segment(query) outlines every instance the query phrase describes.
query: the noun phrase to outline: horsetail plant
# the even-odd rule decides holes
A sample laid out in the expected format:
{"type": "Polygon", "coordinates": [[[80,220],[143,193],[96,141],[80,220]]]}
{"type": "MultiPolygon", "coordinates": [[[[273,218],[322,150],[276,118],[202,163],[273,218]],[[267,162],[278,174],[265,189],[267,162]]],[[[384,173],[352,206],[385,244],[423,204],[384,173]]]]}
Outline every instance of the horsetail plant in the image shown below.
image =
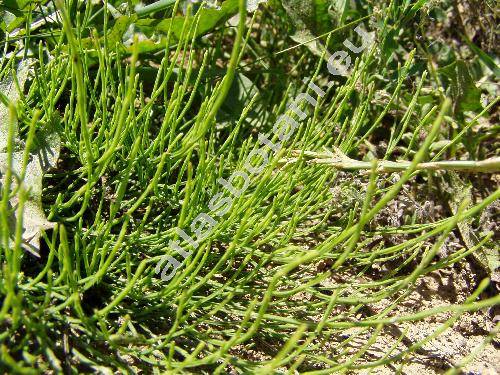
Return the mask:
{"type": "MultiPolygon", "coordinates": [[[[471,228],[500,197],[500,190],[490,187],[480,194],[470,194],[435,219],[411,209],[388,221],[384,218],[401,199],[415,199],[451,174],[475,173],[485,177],[499,172],[499,159],[489,154],[475,161],[460,147],[464,135],[494,111],[498,96],[463,120],[460,130],[455,129],[455,99],[427,92],[440,83],[420,65],[421,50],[416,47],[385,53],[397,35],[414,35],[404,23],[418,15],[424,2],[390,2],[377,11],[363,1],[364,7],[345,13],[322,39],[324,49],[320,58],[276,38],[286,17],[282,11],[270,15],[258,10],[250,19],[244,0],[222,2],[220,10],[201,8],[179,16],[180,2],[162,1],[135,10],[135,2],[108,1],[118,14],[110,18],[108,3],[56,0],[55,6],[35,1],[20,13],[57,12],[61,20],[52,36],[30,47],[41,31],[17,30],[24,38],[6,41],[6,51],[23,50],[36,61],[26,83],[18,82],[14,96],[2,92],[0,168],[1,173],[0,224],[0,369],[22,373],[95,371],[191,373],[341,373],[390,366],[405,366],[413,357],[426,355],[427,345],[452,327],[464,314],[491,309],[500,303],[500,295],[491,293],[491,280],[484,277],[459,301],[422,308],[411,301],[423,280],[464,263],[470,256],[492,248],[494,233],[478,230],[470,246],[452,247],[448,242],[464,228],[471,228]],[[49,148],[57,156],[40,178],[40,209],[47,225],[38,225],[39,259],[24,250],[26,224],[32,220],[27,204],[33,201],[29,164],[56,137],[61,146],[49,148]],[[422,337],[409,339],[410,325],[432,318],[440,324],[422,337]],[[236,28],[218,21],[229,19],[236,8],[239,16],[236,28]],[[22,168],[14,168],[13,156],[21,154],[22,168]],[[463,154],[460,160],[449,158],[451,149],[463,154]],[[426,187],[413,193],[419,183],[426,187]]],[[[15,83],[18,53],[1,58],[0,79],[15,83]]],[[[441,359],[451,373],[468,364],[472,357],[441,359]]],[[[485,338],[484,347],[492,340],[498,325],[485,338]]]]}

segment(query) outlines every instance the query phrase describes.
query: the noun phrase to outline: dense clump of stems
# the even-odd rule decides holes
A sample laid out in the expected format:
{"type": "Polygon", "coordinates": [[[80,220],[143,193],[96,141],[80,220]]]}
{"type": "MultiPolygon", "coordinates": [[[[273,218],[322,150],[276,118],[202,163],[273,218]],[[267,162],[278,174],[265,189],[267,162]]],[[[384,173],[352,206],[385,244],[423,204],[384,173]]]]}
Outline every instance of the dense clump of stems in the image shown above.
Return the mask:
{"type": "MultiPolygon", "coordinates": [[[[417,305],[402,314],[399,309],[428,275],[464,262],[468,256],[491,247],[493,233],[480,232],[472,245],[441,252],[460,225],[468,225],[500,197],[499,189],[461,200],[451,214],[432,221],[416,214],[405,216],[401,225],[386,224],[379,218],[416,183],[418,173],[430,189],[442,172],[499,173],[500,159],[488,156],[480,160],[453,160],[464,134],[493,109],[498,97],[451,136],[452,102],[443,95],[424,95],[423,87],[435,87],[437,81],[425,71],[416,75],[415,49],[391,72],[379,49],[407,20],[394,0],[379,13],[344,22],[325,35],[325,45],[342,45],[334,38],[351,27],[376,16],[378,45],[354,58],[349,76],[337,78],[313,106],[306,103],[300,108],[308,116],[241,194],[233,197],[231,206],[168,282],[162,281],[154,266],[166,255],[178,256],[168,241],[177,239],[185,249],[190,244],[181,238],[175,228],[193,232],[195,217],[207,211],[214,194],[231,195],[217,181],[243,169],[246,158],[260,146],[257,134],[268,134],[272,142],[280,141],[272,129],[279,115],[295,116],[288,106],[292,97],[304,92],[314,95],[305,82],[329,81],[325,59],[316,58],[294,46],[262,58],[254,38],[257,21],[278,50],[279,42],[271,38],[273,29],[258,17],[246,18],[245,1],[239,0],[239,25],[199,38],[200,11],[185,20],[176,38],[170,22],[161,53],[145,53],[142,39],[136,35],[128,48],[109,37],[107,8],[93,15],[93,4],[86,4],[85,14],[71,15],[73,2],[57,0],[62,29],[49,52],[40,47],[34,77],[23,99],[10,107],[12,124],[18,113],[20,133],[29,149],[39,131],[52,126],[62,135],[63,151],[59,166],[44,177],[44,208],[49,220],[57,224],[53,230],[43,232],[44,254],[35,266],[20,246],[23,218],[13,223],[8,220],[18,207],[10,207],[12,168],[7,168],[0,199],[0,363],[13,371],[28,372],[36,365],[42,371],[147,371],[225,373],[231,371],[267,374],[283,370],[319,374],[403,364],[464,314],[500,304],[500,296],[488,296],[489,280],[484,278],[463,302],[422,309],[417,305]],[[254,74],[246,67],[260,64],[264,58],[269,65],[276,59],[287,68],[279,87],[270,94],[242,84],[245,73],[268,87],[275,78],[271,69],[254,74]],[[405,344],[407,324],[439,316],[446,316],[439,328],[422,339],[405,344]],[[362,151],[391,118],[384,155],[377,158],[362,151]],[[401,329],[382,352],[373,350],[394,326],[401,329]],[[85,23],[103,12],[105,20],[100,31],[85,23]],[[230,112],[240,98],[243,103],[237,113],[230,112]],[[389,93],[384,100],[374,99],[379,92],[389,93]],[[389,171],[399,178],[387,179],[389,171]],[[251,357],[257,351],[263,360],[251,357]],[[17,238],[13,249],[9,239],[17,238]],[[297,73],[309,79],[297,79],[297,73]]],[[[160,1],[137,10],[141,18],[165,9],[177,16],[180,2],[160,1]]],[[[15,55],[0,66],[0,79],[10,75],[15,55]]],[[[9,134],[8,156],[14,152],[13,134],[9,134]]]]}

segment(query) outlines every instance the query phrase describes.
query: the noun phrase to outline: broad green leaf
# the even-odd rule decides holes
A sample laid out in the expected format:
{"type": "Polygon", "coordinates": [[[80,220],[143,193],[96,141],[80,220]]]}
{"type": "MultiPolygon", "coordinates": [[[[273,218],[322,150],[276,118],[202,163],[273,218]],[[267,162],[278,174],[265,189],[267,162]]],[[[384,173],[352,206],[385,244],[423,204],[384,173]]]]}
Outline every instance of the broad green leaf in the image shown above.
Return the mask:
{"type": "Polygon", "coordinates": [[[5,32],[10,32],[11,30],[24,22],[24,17],[22,12],[17,10],[11,10],[0,7],[0,28],[5,32]]]}
{"type": "MultiPolygon", "coordinates": [[[[114,48],[118,42],[120,45],[123,41],[123,37],[131,25],[137,20],[137,16],[133,15],[134,16],[121,16],[116,19],[112,27],[108,31],[106,35],[106,40],[108,45],[114,48]]],[[[93,48],[94,44],[91,38],[84,38],[81,42],[83,47],[88,48],[93,48]]]]}
{"type": "Polygon", "coordinates": [[[481,92],[476,86],[468,67],[465,62],[461,60],[457,60],[451,64],[440,69],[439,72],[445,75],[451,80],[451,94],[454,104],[454,110],[455,114],[461,115],[466,111],[480,111],[482,107],[480,102],[481,92]]]}
{"type": "Polygon", "coordinates": [[[29,4],[33,1],[29,0],[3,0],[2,3],[2,7],[7,9],[10,11],[18,11],[23,9],[29,4]]]}
{"type": "MultiPolygon", "coordinates": [[[[55,166],[59,157],[60,141],[58,134],[48,129],[43,129],[36,134],[36,142],[30,153],[23,183],[28,194],[28,198],[24,205],[24,209],[21,214],[17,208],[19,201],[18,178],[22,175],[24,154],[22,143],[17,136],[15,140],[16,146],[12,156],[13,157],[12,172],[15,177],[9,191],[18,191],[9,201],[13,213],[9,218],[9,223],[11,227],[11,240],[13,240],[14,230],[19,215],[22,215],[23,226],[22,231],[23,248],[38,256],[39,252],[39,242],[41,231],[51,228],[55,225],[47,220],[42,207],[42,179],[45,172],[55,166]]],[[[8,155],[6,149],[9,126],[17,126],[17,124],[12,124],[9,119],[8,109],[4,104],[0,104],[0,175],[4,177],[7,166],[8,155]]],[[[0,82],[0,89],[10,102],[16,103],[20,96],[13,78],[9,77],[0,82]]],[[[23,88],[28,76],[30,65],[30,61],[22,61],[18,67],[17,76],[20,88],[23,88]]],[[[0,181],[0,187],[2,191],[6,180],[2,177],[0,181]]]]}
{"type": "Polygon", "coordinates": [[[25,18],[23,17],[15,17],[10,23],[6,24],[6,28],[5,31],[10,33],[11,32],[17,28],[21,27],[25,21],[25,18]]]}
{"type": "Polygon", "coordinates": [[[0,23],[2,30],[9,32],[18,27],[24,22],[25,18],[23,11],[25,7],[33,1],[30,0],[4,0],[0,2],[0,23]]]}
{"type": "MultiPolygon", "coordinates": [[[[449,190],[450,197],[448,203],[453,214],[456,214],[459,206],[466,199],[469,203],[467,209],[472,208],[472,185],[463,181],[457,173],[450,171],[449,173],[451,186],[449,190]]],[[[474,251],[471,255],[482,267],[488,274],[492,275],[500,265],[500,259],[498,249],[487,247],[485,246],[474,251]]],[[[466,247],[470,249],[476,246],[479,242],[479,240],[471,225],[473,220],[472,218],[468,218],[468,219],[458,222],[457,225],[459,232],[466,247]]]]}
{"type": "MultiPolygon", "coordinates": [[[[157,51],[165,48],[165,38],[171,25],[172,29],[171,42],[175,43],[180,40],[186,17],[188,18],[187,30],[191,25],[189,24],[197,19],[193,16],[178,16],[162,20],[151,18],[138,18],[136,14],[131,16],[121,16],[116,20],[106,36],[108,44],[112,45],[123,42],[123,38],[132,25],[136,31],[143,34],[148,37],[139,41],[139,53],[148,53],[157,51]],[[152,38],[156,35],[159,41],[152,38]]],[[[238,11],[238,0],[227,0],[222,3],[220,9],[206,8],[199,9],[199,19],[197,29],[196,36],[202,36],[212,31],[235,15],[238,11]]],[[[82,45],[87,48],[94,48],[91,38],[86,38],[82,40],[82,45]]],[[[130,53],[132,48],[128,48],[130,53]]]]}
{"type": "Polygon", "coordinates": [[[308,29],[313,35],[319,35],[325,31],[330,30],[330,18],[328,12],[328,2],[324,0],[283,0],[282,4],[288,15],[298,30],[308,29]]]}
{"type": "Polygon", "coordinates": [[[123,37],[125,33],[132,24],[137,18],[136,16],[120,16],[115,22],[111,30],[107,35],[107,41],[109,45],[113,46],[123,41],[123,37]]]}
{"type": "MultiPolygon", "coordinates": [[[[296,29],[296,33],[290,37],[299,44],[303,44],[315,55],[320,57],[325,49],[320,40],[310,40],[329,31],[334,28],[333,18],[329,12],[331,2],[327,0],[285,0],[281,3],[292,21],[296,29]]],[[[339,22],[343,15],[339,13],[339,22]]]]}
{"type": "Polygon", "coordinates": [[[496,78],[500,78],[500,69],[497,64],[488,54],[483,51],[473,43],[470,41],[466,39],[466,42],[471,49],[488,68],[493,72],[496,77],[496,78]]]}
{"type": "MultiPolygon", "coordinates": [[[[237,73],[231,87],[228,95],[217,116],[218,121],[223,122],[233,121],[236,122],[240,117],[242,112],[255,95],[259,93],[258,89],[250,79],[241,73],[237,73]]],[[[258,106],[257,104],[248,114],[245,119],[246,122],[250,123],[258,117],[255,112],[258,106]]],[[[225,70],[220,73],[224,74],[225,70]]]]}
{"type": "Polygon", "coordinates": [[[477,87],[470,73],[468,66],[461,60],[457,60],[457,71],[455,93],[456,97],[459,102],[459,111],[476,111],[482,109],[480,102],[481,92],[477,87]]]}
{"type": "Polygon", "coordinates": [[[307,29],[302,29],[297,31],[292,35],[290,36],[292,40],[299,44],[304,45],[316,56],[321,57],[325,48],[319,40],[307,29]]]}
{"type": "MultiPolygon", "coordinates": [[[[196,36],[201,36],[213,30],[214,28],[223,23],[236,14],[238,10],[238,0],[227,0],[222,3],[220,10],[214,9],[203,8],[200,10],[199,19],[196,36]]],[[[181,36],[183,27],[185,22],[186,16],[178,16],[164,20],[148,19],[139,19],[136,24],[140,29],[144,28],[166,35],[167,34],[172,23],[172,33],[175,40],[179,40],[181,36]]],[[[189,28],[191,22],[195,21],[195,17],[189,15],[187,27],[189,28]]]]}
{"type": "MultiPolygon", "coordinates": [[[[154,52],[165,47],[165,37],[168,33],[171,26],[171,40],[176,43],[180,38],[186,17],[188,17],[188,21],[187,28],[191,27],[190,23],[194,21],[196,17],[190,16],[177,16],[166,20],[148,19],[139,19],[135,24],[139,32],[143,32],[146,36],[151,37],[156,33],[164,37],[158,42],[148,39],[139,41],[139,53],[154,52]]],[[[223,24],[238,13],[238,0],[227,0],[222,3],[220,9],[206,8],[199,9],[199,19],[196,32],[197,37],[204,35],[211,32],[217,27],[223,24]]],[[[262,0],[257,0],[252,3],[247,3],[247,10],[251,12],[257,9],[259,3],[265,2],[262,0]]]]}

